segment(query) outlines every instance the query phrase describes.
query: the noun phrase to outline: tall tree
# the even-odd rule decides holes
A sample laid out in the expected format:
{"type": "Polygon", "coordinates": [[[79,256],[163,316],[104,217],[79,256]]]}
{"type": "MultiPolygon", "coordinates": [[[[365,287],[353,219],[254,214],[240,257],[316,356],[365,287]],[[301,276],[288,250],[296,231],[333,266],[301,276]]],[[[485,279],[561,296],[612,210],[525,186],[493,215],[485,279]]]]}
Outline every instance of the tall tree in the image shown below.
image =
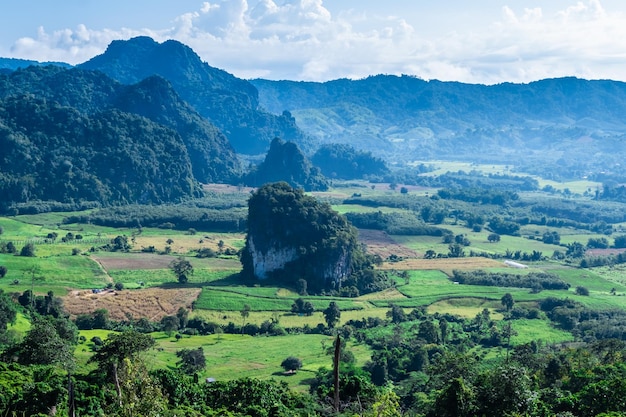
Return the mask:
{"type": "Polygon", "coordinates": [[[323,312],[324,317],[328,327],[333,329],[337,325],[340,319],[341,312],[336,302],[331,301],[329,305],[323,312]]]}
{"type": "Polygon", "coordinates": [[[511,294],[507,293],[501,298],[501,302],[504,307],[505,307],[507,312],[511,311],[511,308],[512,310],[514,304],[514,300],[511,294]]]}
{"type": "Polygon", "coordinates": [[[190,275],[193,275],[194,269],[192,264],[187,260],[181,256],[169,263],[169,267],[176,277],[179,283],[183,284],[187,283],[190,275]]]}
{"type": "Polygon", "coordinates": [[[155,340],[149,335],[145,335],[133,330],[117,334],[110,333],[103,345],[90,360],[90,362],[96,362],[100,370],[110,377],[111,377],[116,387],[120,407],[123,407],[123,399],[122,386],[128,382],[124,380],[120,377],[131,377],[130,368],[133,362],[139,362],[138,359],[139,354],[146,351],[155,345],[155,340]]]}

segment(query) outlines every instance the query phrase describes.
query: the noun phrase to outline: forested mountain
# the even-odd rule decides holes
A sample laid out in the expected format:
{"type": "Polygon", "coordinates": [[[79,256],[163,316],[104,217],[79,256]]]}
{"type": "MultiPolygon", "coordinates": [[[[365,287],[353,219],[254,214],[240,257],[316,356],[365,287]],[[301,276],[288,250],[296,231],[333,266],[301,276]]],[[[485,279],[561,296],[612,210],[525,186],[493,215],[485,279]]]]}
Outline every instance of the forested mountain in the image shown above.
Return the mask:
{"type": "Polygon", "coordinates": [[[4,153],[0,169],[2,176],[0,183],[5,205],[33,200],[54,200],[66,203],[86,200],[106,204],[117,204],[125,202],[157,202],[176,201],[196,194],[198,182],[229,182],[240,176],[241,170],[237,157],[225,136],[179,97],[168,82],[160,77],[154,76],[134,85],[123,85],[96,71],[32,66],[0,77],[0,123],[4,153]],[[112,140],[118,143],[117,147],[109,146],[112,140]]]}
{"type": "Polygon", "coordinates": [[[619,170],[626,151],[626,84],[609,80],[591,81],[573,78],[548,79],[527,84],[472,85],[455,82],[427,81],[415,77],[378,75],[355,81],[343,79],[323,83],[284,81],[251,80],[259,91],[259,103],[271,112],[291,111],[300,127],[323,143],[340,142],[398,161],[444,158],[515,164],[536,171],[549,164],[555,175],[581,176],[589,172],[611,169],[619,170]]]}
{"type": "Polygon", "coordinates": [[[263,162],[257,166],[252,168],[248,174],[243,178],[246,185],[257,187],[270,182],[284,181],[288,183],[293,187],[301,188],[306,191],[324,191],[328,189],[328,182],[317,167],[314,167],[308,159],[300,150],[296,144],[292,142],[286,142],[279,138],[275,138],[271,143],[270,148],[263,162]]]}
{"type": "Polygon", "coordinates": [[[202,61],[192,49],[174,40],[169,40],[160,44],[148,37],[139,37],[124,41],[113,41],[104,53],[80,65],[80,68],[102,71],[123,84],[133,84],[153,75],[158,75],[168,80],[180,96],[214,124],[226,135],[237,152],[248,154],[258,154],[266,152],[272,139],[278,137],[306,146],[306,138],[288,113],[279,112],[280,116],[269,113],[259,109],[258,92],[253,85],[226,72],[210,66],[202,61]]]}
{"type": "Polygon", "coordinates": [[[183,199],[197,193],[196,183],[193,178],[188,154],[180,137],[175,131],[142,117],[112,109],[91,115],[82,114],[74,109],[31,96],[18,96],[0,100],[0,147],[3,151],[0,160],[0,191],[4,211],[12,204],[37,200],[54,200],[59,202],[94,201],[105,204],[118,204],[128,202],[156,203],[183,199]]]}

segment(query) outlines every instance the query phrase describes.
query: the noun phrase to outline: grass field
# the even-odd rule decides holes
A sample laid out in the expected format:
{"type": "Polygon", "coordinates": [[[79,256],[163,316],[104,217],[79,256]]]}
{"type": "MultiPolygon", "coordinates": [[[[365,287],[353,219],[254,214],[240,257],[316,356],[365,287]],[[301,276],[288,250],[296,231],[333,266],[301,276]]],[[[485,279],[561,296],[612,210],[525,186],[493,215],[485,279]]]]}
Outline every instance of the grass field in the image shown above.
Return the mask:
{"type": "MultiPolygon", "coordinates": [[[[538,301],[547,297],[570,298],[596,309],[626,309],[626,266],[586,269],[572,268],[550,260],[532,263],[527,271],[508,268],[500,260],[478,257],[422,259],[428,249],[447,255],[448,247],[439,237],[421,236],[389,236],[383,233],[363,232],[360,238],[374,251],[400,253],[404,259],[398,262],[384,262],[379,268],[395,278],[396,287],[352,299],[308,296],[302,297],[313,304],[316,310],[310,317],[291,314],[291,305],[299,296],[294,290],[262,282],[251,285],[239,279],[241,264],[236,256],[198,259],[194,255],[199,248],[217,249],[221,240],[225,248],[240,249],[245,243],[245,234],[199,232],[193,235],[185,232],[147,228],[141,230],[106,228],[90,225],[62,225],[65,212],[38,215],[0,218],[3,230],[2,241],[41,239],[54,230],[60,236],[55,243],[38,243],[34,259],[0,253],[0,265],[7,266],[8,274],[0,282],[0,288],[10,293],[20,293],[32,286],[39,295],[51,290],[58,296],[63,294],[66,307],[73,315],[106,308],[114,319],[147,317],[156,321],[165,315],[175,314],[179,307],[194,308],[190,314],[221,325],[251,323],[259,325],[268,320],[278,321],[283,328],[314,328],[325,321],[322,312],[332,300],[337,302],[341,311],[340,324],[369,317],[385,319],[392,305],[402,306],[407,314],[414,308],[425,307],[428,313],[447,313],[471,319],[487,307],[495,321],[503,318],[501,297],[510,292],[518,306],[536,307],[538,301]],[[462,285],[454,283],[450,278],[454,269],[526,274],[530,271],[555,273],[571,285],[570,290],[531,293],[529,289],[462,285]],[[134,246],[130,253],[89,251],[95,242],[108,240],[118,235],[128,236],[134,246]],[[167,266],[181,255],[192,263],[194,271],[186,285],[179,284],[167,266]],[[124,283],[125,290],[93,294],[91,288],[101,288],[114,283],[124,283]],[[68,231],[81,234],[84,240],[63,243],[59,240],[68,231]],[[575,294],[576,286],[585,286],[590,292],[590,297],[575,294]],[[248,304],[252,310],[245,320],[239,312],[248,304]],[[142,252],[142,248],[154,247],[155,253],[142,252]],[[71,255],[74,248],[81,250],[80,255],[71,255]],[[159,254],[171,247],[171,255],[159,254]],[[402,278],[401,270],[408,273],[408,279],[402,278]],[[44,279],[32,282],[33,275],[44,279]]],[[[238,335],[183,336],[180,340],[162,333],[155,333],[158,348],[145,357],[151,368],[176,367],[176,350],[203,346],[207,361],[207,369],[202,376],[224,379],[243,377],[274,378],[287,381],[291,387],[302,390],[320,366],[331,367],[331,360],[322,347],[332,344],[330,336],[294,334],[274,337],[253,337],[238,335]],[[290,354],[303,360],[304,368],[295,375],[285,376],[279,363],[290,354]]],[[[489,231],[473,232],[461,224],[442,224],[455,234],[464,234],[472,243],[464,250],[503,254],[508,250],[530,252],[537,250],[549,257],[556,250],[566,250],[561,246],[543,244],[540,239],[544,231],[558,231],[564,243],[578,241],[585,244],[589,238],[602,236],[579,230],[528,225],[521,228],[521,236],[501,236],[500,242],[488,243],[489,231]]],[[[513,346],[538,339],[549,344],[573,341],[571,334],[555,328],[548,320],[514,320],[513,346]]],[[[364,181],[331,189],[324,197],[343,198],[356,193],[371,195],[399,194],[384,185],[371,186],[364,181]]],[[[89,340],[94,336],[105,338],[109,331],[99,330],[80,333],[88,339],[75,350],[81,366],[85,366],[92,353],[89,340]]],[[[366,346],[351,345],[359,364],[364,364],[371,356],[366,346]]],[[[336,205],[335,210],[364,212],[380,210],[362,206],[336,205]]],[[[23,315],[11,329],[22,334],[28,329],[28,322],[23,315]]],[[[441,170],[476,169],[476,166],[441,164],[441,170]]],[[[485,166],[479,168],[485,172],[505,172],[506,166],[485,166]]],[[[380,332],[391,332],[393,326],[385,326],[380,332]]],[[[380,209],[386,213],[397,209],[380,209]]]]}
{"type": "MultiPolygon", "coordinates": [[[[301,391],[308,390],[307,380],[313,378],[320,367],[332,368],[332,357],[326,354],[326,348],[332,346],[333,337],[313,334],[307,335],[302,334],[271,337],[256,337],[227,334],[204,336],[185,336],[179,340],[163,333],[154,333],[157,347],[143,356],[150,369],[175,368],[178,360],[175,353],[179,350],[202,347],[205,354],[207,367],[200,377],[205,378],[211,377],[220,380],[227,380],[248,377],[263,379],[273,378],[286,381],[292,388],[301,391]],[[285,375],[279,364],[288,356],[295,356],[302,360],[303,368],[295,374],[285,375]]],[[[78,345],[75,354],[80,365],[84,367],[93,353],[91,339],[96,336],[104,340],[111,331],[102,330],[80,331],[87,341],[78,345]]],[[[349,343],[347,348],[354,353],[358,365],[362,366],[370,357],[370,350],[364,345],[349,343]]]]}

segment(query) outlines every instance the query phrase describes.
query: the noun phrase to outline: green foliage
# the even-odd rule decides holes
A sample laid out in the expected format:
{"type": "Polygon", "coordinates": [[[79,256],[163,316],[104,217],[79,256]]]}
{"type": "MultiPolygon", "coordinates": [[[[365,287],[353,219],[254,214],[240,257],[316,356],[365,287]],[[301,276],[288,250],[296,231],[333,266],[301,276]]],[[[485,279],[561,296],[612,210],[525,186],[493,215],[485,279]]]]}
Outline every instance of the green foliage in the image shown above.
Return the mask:
{"type": "Polygon", "coordinates": [[[204,355],[204,351],[202,347],[198,347],[197,349],[183,349],[176,352],[176,356],[180,358],[180,359],[177,363],[181,370],[187,374],[193,374],[201,371],[205,369],[206,365],[206,359],[204,355]]]}
{"type": "Polygon", "coordinates": [[[331,301],[327,308],[323,312],[324,318],[328,327],[333,329],[337,325],[339,321],[341,316],[341,312],[336,302],[331,301]]]}
{"type": "Polygon", "coordinates": [[[286,371],[295,371],[299,370],[302,366],[302,362],[299,358],[292,356],[288,357],[282,361],[280,366],[286,371]]]}
{"type": "Polygon", "coordinates": [[[185,147],[180,136],[170,129],[144,118],[115,110],[111,110],[87,116],[75,110],[35,98],[9,98],[0,102],[0,117],[4,122],[4,130],[0,130],[0,143],[7,151],[0,161],[0,168],[4,174],[0,180],[0,188],[5,196],[5,211],[9,204],[35,200],[53,200],[64,202],[81,199],[106,204],[136,202],[147,202],[156,203],[186,199],[198,193],[185,147]]]}
{"type": "Polygon", "coordinates": [[[34,244],[32,243],[26,243],[22,248],[20,252],[20,256],[29,257],[35,257],[36,255],[36,249],[34,244]]]}
{"type": "Polygon", "coordinates": [[[172,271],[179,283],[183,284],[187,283],[190,275],[193,275],[194,271],[193,265],[187,260],[181,256],[171,262],[169,266],[170,270],[172,271]]]}
{"type": "Polygon", "coordinates": [[[75,326],[65,318],[54,318],[50,316],[34,318],[30,329],[22,342],[15,346],[8,352],[9,356],[13,355],[17,356],[19,363],[27,365],[37,364],[48,365],[59,364],[67,368],[72,368],[74,360],[73,353],[77,338],[77,330],[75,326]]]}
{"type": "Polygon", "coordinates": [[[558,290],[566,290],[571,286],[556,275],[543,272],[533,272],[523,275],[519,275],[508,273],[490,273],[482,270],[472,271],[465,271],[455,270],[453,273],[453,279],[462,284],[507,287],[532,288],[558,290]]]}
{"type": "Polygon", "coordinates": [[[17,314],[17,307],[15,303],[8,294],[7,294],[2,290],[0,290],[0,340],[2,336],[6,331],[9,324],[13,324],[15,322],[17,314]]]}

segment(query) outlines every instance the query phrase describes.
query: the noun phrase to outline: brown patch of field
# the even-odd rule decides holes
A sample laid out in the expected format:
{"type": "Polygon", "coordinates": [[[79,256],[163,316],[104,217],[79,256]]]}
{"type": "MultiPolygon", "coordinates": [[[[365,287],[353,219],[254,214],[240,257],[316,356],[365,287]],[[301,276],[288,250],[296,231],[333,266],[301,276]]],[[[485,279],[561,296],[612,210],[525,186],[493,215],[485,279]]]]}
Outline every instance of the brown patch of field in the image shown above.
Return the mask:
{"type": "Polygon", "coordinates": [[[81,291],[73,291],[63,298],[65,310],[74,317],[80,314],[89,314],[99,309],[104,309],[108,310],[111,318],[115,320],[126,320],[129,313],[136,319],[144,317],[155,322],[168,315],[175,315],[180,306],[190,310],[193,301],[195,301],[202,290],[198,288],[180,288],[176,289],[146,288],[148,289],[119,291],[109,290],[94,294],[91,290],[81,291]]]}
{"type": "Polygon", "coordinates": [[[462,258],[450,258],[428,259],[406,259],[396,262],[384,262],[379,268],[383,270],[440,270],[447,273],[451,273],[454,269],[463,270],[471,270],[502,267],[502,263],[492,259],[479,257],[466,257],[462,258]]]}
{"type": "Polygon", "coordinates": [[[108,254],[102,255],[95,254],[90,256],[95,260],[106,270],[133,270],[144,269],[148,270],[153,269],[167,269],[169,265],[176,257],[172,256],[147,253],[126,253],[117,256],[108,254]]]}
{"type": "Polygon", "coordinates": [[[403,258],[416,258],[418,253],[396,242],[384,231],[365,229],[359,229],[359,241],[367,246],[367,252],[379,255],[382,259],[386,259],[393,254],[403,258]]]}

